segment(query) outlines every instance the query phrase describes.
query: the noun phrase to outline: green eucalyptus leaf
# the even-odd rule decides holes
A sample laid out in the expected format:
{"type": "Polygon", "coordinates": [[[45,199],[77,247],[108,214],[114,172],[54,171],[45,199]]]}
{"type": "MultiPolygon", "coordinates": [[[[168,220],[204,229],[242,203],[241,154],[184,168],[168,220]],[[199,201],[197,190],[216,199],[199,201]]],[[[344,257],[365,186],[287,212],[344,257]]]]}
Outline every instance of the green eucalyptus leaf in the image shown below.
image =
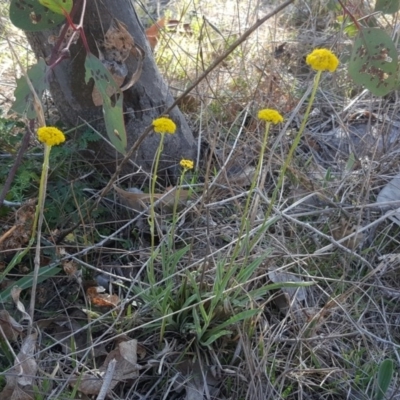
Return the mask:
{"type": "Polygon", "coordinates": [[[350,75],[356,83],[363,86],[378,96],[383,96],[396,88],[397,84],[397,73],[398,55],[394,44],[390,37],[382,30],[377,28],[362,28],[358,36],[355,41],[348,69],[350,75]]]}
{"type": "Polygon", "coordinates": [[[120,90],[109,71],[104,66],[99,59],[90,53],[86,56],[85,65],[86,73],[85,78],[87,84],[91,78],[94,79],[94,83],[102,98],[103,102],[103,110],[107,133],[111,142],[120,153],[124,155],[126,153],[127,139],[123,115],[123,97],[120,90]],[[111,98],[108,93],[116,93],[111,98]]]}
{"type": "Polygon", "coordinates": [[[40,31],[53,28],[61,23],[65,20],[65,17],[52,11],[38,2],[38,0],[11,0],[9,13],[11,22],[17,27],[25,31],[40,31]]]}
{"type": "Polygon", "coordinates": [[[39,0],[40,3],[52,11],[58,14],[64,15],[65,12],[69,14],[72,8],[73,4],[73,0],[39,0]]]}
{"type": "Polygon", "coordinates": [[[377,0],[375,6],[375,12],[380,11],[383,13],[388,14],[393,14],[400,10],[400,0],[377,0]]]}
{"type": "MultiPolygon", "coordinates": [[[[23,76],[17,80],[17,86],[14,92],[15,100],[11,108],[14,112],[25,116],[29,119],[36,119],[36,111],[34,107],[33,95],[25,77],[23,76]]],[[[48,87],[47,75],[48,67],[42,57],[37,63],[28,69],[27,74],[40,100],[44,92],[48,87]]]]}

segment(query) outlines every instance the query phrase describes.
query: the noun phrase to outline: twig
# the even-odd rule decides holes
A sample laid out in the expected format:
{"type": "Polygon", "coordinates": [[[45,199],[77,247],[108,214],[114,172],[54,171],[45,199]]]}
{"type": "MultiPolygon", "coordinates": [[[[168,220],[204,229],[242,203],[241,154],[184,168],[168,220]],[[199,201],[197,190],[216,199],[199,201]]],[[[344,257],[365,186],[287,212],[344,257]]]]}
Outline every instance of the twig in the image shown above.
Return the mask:
{"type": "Polygon", "coordinates": [[[114,357],[109,363],[103,379],[103,383],[96,400],[104,400],[106,397],[108,393],[114,374],[115,369],[116,367],[117,361],[114,357]]]}

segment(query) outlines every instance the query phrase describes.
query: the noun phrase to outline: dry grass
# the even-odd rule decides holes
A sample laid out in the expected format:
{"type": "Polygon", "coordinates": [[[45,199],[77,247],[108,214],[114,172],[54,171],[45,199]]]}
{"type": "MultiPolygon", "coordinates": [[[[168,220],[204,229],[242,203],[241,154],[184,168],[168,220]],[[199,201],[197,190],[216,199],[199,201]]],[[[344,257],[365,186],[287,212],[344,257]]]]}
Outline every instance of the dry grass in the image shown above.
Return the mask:
{"type": "MultiPolygon", "coordinates": [[[[39,288],[37,308],[41,336],[34,356],[39,367],[36,398],[77,398],[71,381],[101,368],[107,355],[124,340],[137,339],[135,374],[122,376],[108,398],[118,399],[374,399],[379,365],[389,357],[399,367],[400,266],[398,228],[374,202],[381,188],[397,173],[399,156],[397,117],[399,110],[393,95],[380,100],[354,87],[347,76],[344,62],[336,73],[324,75],[309,123],[265,228],[264,217],[282,165],[305,110],[308,89],[315,75],[305,66],[304,57],[315,46],[331,47],[344,61],[349,50],[349,39],[333,25],[334,17],[317,2],[300,2],[266,23],[200,84],[183,106],[201,145],[196,172],[191,183],[195,196],[180,213],[176,235],[172,240],[162,233],[172,224],[170,215],[160,215],[160,242],[155,263],[157,283],[149,286],[145,267],[151,254],[145,215],[131,214],[113,198],[104,202],[97,218],[86,220],[61,244],[67,255],[58,254],[65,272],[49,279],[39,288]],[[285,116],[285,123],[272,132],[263,171],[264,179],[257,204],[253,203],[248,215],[243,215],[245,200],[257,160],[264,128],[255,116],[260,108],[276,108],[285,116]],[[97,283],[107,286],[122,302],[117,308],[90,307],[86,290],[96,275],[97,283]],[[248,221],[245,238],[237,246],[242,220],[248,221]],[[297,283],[297,287],[268,287],[278,281],[297,283]],[[240,313],[258,309],[251,317],[234,320],[240,313]],[[220,327],[232,317],[232,325],[220,327]]],[[[175,2],[167,7],[172,17],[191,25],[191,33],[165,32],[154,54],[173,91],[178,94],[193,80],[247,28],[274,6],[249,0],[240,2],[175,2]]],[[[18,340],[7,347],[3,340],[0,366],[6,373],[19,350],[18,340]]],[[[387,398],[400,399],[397,371],[391,382],[387,398]]],[[[53,258],[51,242],[43,255],[50,267],[61,263],[53,258]]],[[[79,198],[70,214],[82,218],[79,198]]],[[[74,179],[64,167],[65,183],[74,179]]],[[[23,271],[15,271],[7,278],[15,280],[23,271]]],[[[10,248],[3,247],[3,264],[10,248]]],[[[10,214],[4,220],[12,227],[10,214]]],[[[60,230],[70,226],[61,222],[60,230]]],[[[86,179],[84,184],[98,186],[86,179]]]]}

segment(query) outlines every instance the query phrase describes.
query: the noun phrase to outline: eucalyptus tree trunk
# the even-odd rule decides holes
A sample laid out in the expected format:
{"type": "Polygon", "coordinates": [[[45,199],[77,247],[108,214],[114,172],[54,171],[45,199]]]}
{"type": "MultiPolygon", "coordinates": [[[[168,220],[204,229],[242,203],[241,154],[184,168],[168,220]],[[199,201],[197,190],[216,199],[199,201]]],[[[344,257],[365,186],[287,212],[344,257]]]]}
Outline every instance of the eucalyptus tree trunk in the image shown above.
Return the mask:
{"type": "MultiPolygon", "coordinates": [[[[159,117],[174,100],[156,65],[142,26],[130,0],[87,0],[84,24],[84,31],[91,51],[94,55],[99,56],[98,46],[111,24],[116,20],[124,24],[137,45],[145,51],[140,77],[132,87],[123,92],[124,98],[124,117],[129,149],[153,119],[159,117]]],[[[50,77],[50,88],[52,97],[64,123],[71,127],[80,125],[85,121],[106,136],[102,107],[95,105],[92,98],[93,80],[86,84],[84,67],[86,52],[80,38],[70,49],[70,56],[54,68],[50,77]]],[[[168,115],[177,125],[176,135],[166,135],[164,142],[164,150],[162,155],[160,169],[175,174],[175,168],[182,158],[194,159],[195,153],[195,144],[191,130],[179,109],[175,107],[168,115]]],[[[150,171],[160,137],[150,133],[131,160],[146,171],[150,171]]],[[[49,36],[58,34],[58,29],[52,31],[30,32],[26,35],[36,56],[46,59],[50,56],[53,46],[49,44],[49,36]]],[[[122,158],[106,141],[101,140],[95,144],[96,162],[112,171],[115,167],[117,158],[122,158]]],[[[125,61],[131,76],[137,68],[139,61],[132,56],[125,61]]],[[[134,172],[138,169],[131,163],[123,172],[134,172]]],[[[79,11],[74,18],[74,23],[79,20],[79,11]]]]}

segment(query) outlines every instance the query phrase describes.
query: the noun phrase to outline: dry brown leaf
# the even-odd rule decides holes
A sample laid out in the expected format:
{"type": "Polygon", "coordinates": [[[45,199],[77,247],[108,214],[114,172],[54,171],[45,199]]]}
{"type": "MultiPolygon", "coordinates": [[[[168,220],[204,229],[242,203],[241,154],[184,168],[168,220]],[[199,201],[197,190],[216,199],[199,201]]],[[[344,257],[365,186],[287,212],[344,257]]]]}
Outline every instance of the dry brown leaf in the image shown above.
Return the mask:
{"type": "Polygon", "coordinates": [[[161,30],[166,27],[175,32],[177,31],[176,27],[180,26],[184,29],[179,31],[189,35],[193,33],[191,29],[190,24],[180,24],[180,21],[176,20],[167,20],[166,17],[163,17],[148,28],[145,31],[147,39],[149,43],[152,50],[154,50],[158,42],[160,35],[161,30]]]}
{"type": "Polygon", "coordinates": [[[14,367],[18,374],[17,383],[22,386],[32,385],[37,369],[37,365],[35,360],[33,357],[35,350],[36,344],[37,332],[26,337],[22,344],[21,349],[19,353],[16,358],[14,367]]]}
{"type": "MultiPolygon", "coordinates": [[[[305,287],[292,287],[288,286],[280,288],[273,299],[275,304],[280,310],[284,315],[291,307],[293,311],[298,308],[302,308],[301,302],[305,301],[307,296],[307,292],[305,287]]],[[[293,274],[282,271],[278,269],[271,269],[268,273],[268,277],[273,283],[296,282],[300,283],[303,282],[299,277],[293,274]]]]}
{"type": "Polygon", "coordinates": [[[76,263],[73,261],[66,261],[62,263],[62,264],[64,272],[69,276],[72,276],[77,274],[78,270],[76,263]]]}
{"type": "Polygon", "coordinates": [[[150,27],[146,29],[145,33],[148,41],[152,50],[154,50],[158,42],[159,38],[159,34],[160,30],[164,28],[166,23],[166,19],[167,18],[163,17],[151,26],[150,27]]]}
{"type": "Polygon", "coordinates": [[[103,287],[95,286],[91,287],[89,287],[86,291],[86,293],[88,297],[90,302],[94,305],[102,307],[117,307],[120,302],[120,298],[116,295],[114,295],[103,293],[105,290],[103,287]]]}
{"type": "MultiPolygon", "coordinates": [[[[120,198],[121,203],[139,212],[143,211],[149,207],[151,198],[149,194],[143,193],[137,193],[123,190],[114,185],[114,189],[118,194],[120,198]]],[[[172,187],[167,187],[165,193],[161,194],[154,194],[154,200],[156,201],[160,200],[160,209],[167,212],[172,212],[174,204],[176,200],[176,190],[172,187]]],[[[192,192],[187,190],[179,190],[179,205],[178,209],[185,206],[192,192]]]]}
{"type": "Polygon", "coordinates": [[[136,192],[126,191],[114,185],[114,189],[117,193],[120,199],[121,203],[129,207],[138,212],[142,212],[147,208],[150,203],[150,195],[140,192],[136,192]]]}
{"type": "Polygon", "coordinates": [[[0,310],[0,335],[4,336],[7,340],[11,340],[12,341],[16,340],[23,330],[23,327],[17,322],[15,320],[12,316],[9,315],[8,311],[4,310],[0,310]]]}
{"type": "Polygon", "coordinates": [[[15,213],[16,224],[10,227],[4,226],[0,229],[4,231],[0,235],[0,251],[5,250],[14,250],[18,248],[22,247],[29,242],[31,235],[32,224],[34,217],[36,200],[32,199],[23,204],[15,213]]]}
{"type": "Polygon", "coordinates": [[[104,52],[105,59],[111,61],[115,61],[119,63],[123,63],[129,56],[135,45],[133,38],[128,31],[125,25],[117,19],[113,18],[109,28],[105,35],[103,44],[104,52]]]}
{"type": "Polygon", "coordinates": [[[14,366],[7,375],[5,372],[6,378],[6,385],[0,395],[0,400],[31,400],[34,398],[27,392],[32,392],[32,387],[37,371],[37,364],[33,357],[35,350],[37,336],[36,332],[26,337],[14,362],[14,366]]]}
{"type": "Polygon", "coordinates": [[[113,378],[110,383],[108,390],[112,390],[118,383],[124,380],[137,378],[140,367],[137,363],[137,341],[133,339],[129,341],[120,342],[116,348],[108,354],[104,363],[99,369],[97,375],[86,373],[81,377],[77,377],[70,380],[70,385],[73,386],[79,381],[79,385],[78,390],[87,395],[98,395],[103,385],[104,380],[103,378],[108,366],[112,361],[116,363],[113,374],[113,378]]]}
{"type": "Polygon", "coordinates": [[[180,362],[177,368],[180,374],[174,386],[176,390],[179,390],[181,386],[185,386],[186,394],[185,400],[203,400],[206,394],[209,393],[212,398],[217,398],[219,391],[218,387],[220,382],[211,373],[208,368],[199,361],[192,362],[194,361],[188,359],[180,362]]]}
{"type": "Polygon", "coordinates": [[[9,384],[8,380],[7,378],[7,383],[3,390],[0,394],[0,400],[33,400],[33,397],[17,386],[13,384],[9,384]]]}
{"type": "MultiPolygon", "coordinates": [[[[170,186],[166,188],[165,193],[157,195],[160,200],[161,198],[161,204],[160,208],[164,211],[169,212],[173,212],[173,207],[176,201],[176,195],[177,197],[176,191],[177,189],[170,186]]],[[[194,192],[187,190],[180,189],[179,192],[179,197],[178,210],[182,209],[186,204],[190,196],[194,192]]]]}
{"type": "MultiPolygon", "coordinates": [[[[81,325],[77,320],[81,321],[85,314],[80,310],[76,309],[67,316],[59,315],[53,318],[49,318],[35,321],[35,324],[42,332],[45,331],[47,336],[53,339],[61,345],[64,353],[67,354],[71,353],[73,345],[75,350],[85,348],[88,344],[88,340],[86,331],[81,329],[81,325]],[[71,336],[73,336],[73,341],[71,341],[71,336]]],[[[100,346],[96,346],[96,351],[98,350],[100,346]]],[[[100,354],[104,355],[105,353],[100,354]]]]}
{"type": "Polygon", "coordinates": [[[179,100],[177,104],[178,106],[181,110],[182,111],[186,113],[190,113],[194,112],[200,108],[201,102],[199,99],[194,96],[190,94],[188,94],[179,100]]]}
{"type": "MultiPolygon", "coordinates": [[[[351,221],[343,217],[341,217],[338,225],[331,228],[331,232],[333,237],[337,242],[344,238],[359,230],[359,226],[351,221]]],[[[352,237],[343,241],[340,244],[351,250],[355,250],[366,238],[364,232],[358,232],[352,237]]]]}
{"type": "Polygon", "coordinates": [[[21,301],[19,299],[20,294],[22,290],[22,289],[17,286],[14,286],[11,291],[11,296],[18,310],[22,313],[24,321],[25,320],[29,320],[27,321],[31,322],[31,318],[27,312],[26,313],[25,307],[21,301]]]}

